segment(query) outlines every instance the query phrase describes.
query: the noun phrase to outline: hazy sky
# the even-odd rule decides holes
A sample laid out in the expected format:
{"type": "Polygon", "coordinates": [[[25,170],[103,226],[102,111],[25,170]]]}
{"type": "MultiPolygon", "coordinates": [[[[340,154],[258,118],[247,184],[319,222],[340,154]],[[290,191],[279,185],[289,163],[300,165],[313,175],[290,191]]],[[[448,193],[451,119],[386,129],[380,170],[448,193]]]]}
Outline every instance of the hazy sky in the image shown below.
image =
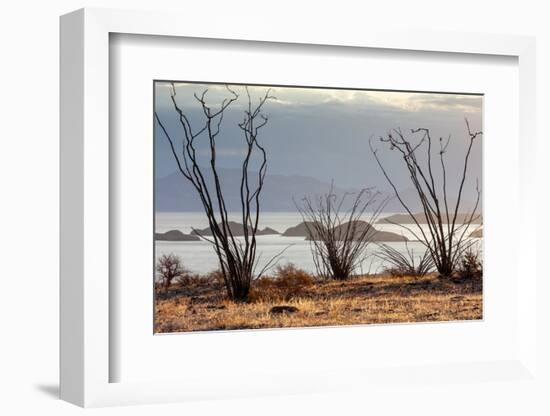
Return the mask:
{"type": "MultiPolygon", "coordinates": [[[[452,136],[447,154],[449,178],[457,181],[467,144],[467,132],[464,117],[468,118],[473,130],[482,130],[482,95],[468,95],[303,88],[286,87],[271,87],[271,94],[277,98],[265,103],[264,112],[269,118],[268,124],[261,132],[259,140],[266,149],[268,156],[268,174],[299,175],[309,176],[328,182],[332,180],[341,187],[356,187],[373,186],[388,188],[369,149],[369,139],[380,151],[379,155],[395,175],[395,180],[403,187],[408,187],[408,179],[396,152],[391,152],[385,143],[380,143],[378,138],[394,128],[400,128],[409,136],[411,128],[428,127],[436,140],[435,149],[439,149],[439,138],[452,136]]],[[[217,146],[218,164],[224,167],[240,167],[242,160],[244,139],[237,123],[242,121],[244,108],[249,103],[243,86],[231,86],[239,95],[239,99],[227,110],[217,146]]],[[[198,131],[205,120],[199,105],[193,96],[207,90],[206,101],[215,109],[230,95],[224,85],[209,85],[176,83],[177,101],[198,131]]],[[[182,131],[170,99],[170,83],[156,82],[155,87],[155,105],[157,113],[173,137],[181,138],[182,131]]],[[[170,152],[167,140],[156,125],[155,135],[156,173],[159,178],[176,171],[176,164],[170,152]]],[[[481,178],[482,137],[475,145],[470,164],[471,179],[481,178]]],[[[248,87],[253,103],[263,96],[267,87],[248,87]]],[[[207,136],[198,139],[199,155],[208,157],[207,136]]]]}

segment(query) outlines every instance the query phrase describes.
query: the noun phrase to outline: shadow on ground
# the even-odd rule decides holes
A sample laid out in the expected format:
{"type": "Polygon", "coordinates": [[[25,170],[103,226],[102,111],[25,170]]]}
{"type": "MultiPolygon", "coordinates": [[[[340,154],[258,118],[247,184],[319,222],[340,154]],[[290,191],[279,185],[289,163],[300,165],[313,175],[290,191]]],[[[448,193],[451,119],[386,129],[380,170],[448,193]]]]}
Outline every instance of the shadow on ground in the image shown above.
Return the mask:
{"type": "Polygon", "coordinates": [[[51,398],[55,399],[59,399],[59,385],[57,384],[37,384],[39,385],[35,385],[36,390],[40,391],[41,392],[45,395],[50,397],[51,398]]]}

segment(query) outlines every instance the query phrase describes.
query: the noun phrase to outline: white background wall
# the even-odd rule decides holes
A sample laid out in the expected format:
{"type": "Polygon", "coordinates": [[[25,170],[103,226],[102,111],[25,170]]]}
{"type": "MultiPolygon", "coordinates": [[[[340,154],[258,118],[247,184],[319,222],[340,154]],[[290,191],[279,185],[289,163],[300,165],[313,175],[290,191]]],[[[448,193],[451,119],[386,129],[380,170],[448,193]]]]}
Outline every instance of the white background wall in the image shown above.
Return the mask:
{"type": "MultiPolygon", "coordinates": [[[[150,0],[96,0],[80,1],[58,0],[43,1],[21,0],[2,3],[0,10],[0,179],[1,183],[0,216],[0,320],[0,413],[7,415],[28,414],[76,414],[83,410],[57,400],[58,366],[58,83],[58,16],[84,6],[188,11],[188,1],[150,0]]],[[[209,13],[228,14],[243,13],[279,23],[282,31],[289,25],[301,25],[306,32],[308,25],[323,25],[329,33],[345,25],[364,26],[389,22],[406,27],[417,27],[444,30],[536,35],[538,44],[538,134],[545,135],[546,119],[550,113],[548,96],[550,79],[550,14],[544,7],[546,2],[525,0],[513,2],[460,0],[451,2],[418,0],[355,2],[341,0],[328,2],[269,1],[235,1],[194,2],[192,9],[203,12],[200,17],[207,26],[209,13]]],[[[370,413],[368,391],[363,397],[350,398],[344,393],[314,397],[288,397],[249,400],[94,410],[100,414],[191,414],[337,414],[370,413]]],[[[516,395],[513,387],[504,384],[494,387],[502,390],[501,400],[488,402],[483,392],[472,391],[466,386],[456,385],[456,400],[442,402],[438,397],[438,388],[434,385],[434,395],[417,401],[414,397],[393,397],[388,390],[387,408],[377,408],[374,414],[390,414],[415,409],[427,414],[544,414],[526,394],[516,395]]],[[[539,149],[541,186],[546,183],[546,193],[550,190],[547,157],[550,147],[548,140],[541,140],[539,149]]],[[[542,237],[550,234],[549,226],[541,223],[539,250],[549,245],[542,237]]],[[[544,214],[548,196],[542,196],[539,211],[544,214]]],[[[541,313],[548,313],[549,307],[541,304],[541,313]]]]}

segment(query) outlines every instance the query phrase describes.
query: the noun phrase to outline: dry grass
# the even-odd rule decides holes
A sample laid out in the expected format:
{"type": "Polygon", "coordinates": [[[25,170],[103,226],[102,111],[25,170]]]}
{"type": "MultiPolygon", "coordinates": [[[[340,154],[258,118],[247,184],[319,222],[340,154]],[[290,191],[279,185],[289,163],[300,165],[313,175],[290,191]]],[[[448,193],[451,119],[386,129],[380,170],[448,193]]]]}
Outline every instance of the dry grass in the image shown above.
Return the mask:
{"type": "Polygon", "coordinates": [[[482,294],[481,281],[454,282],[440,279],[431,274],[422,278],[381,276],[368,276],[346,281],[316,282],[313,277],[301,272],[297,274],[289,273],[286,279],[265,278],[255,282],[251,292],[251,302],[246,304],[234,303],[225,299],[223,287],[219,281],[195,279],[170,289],[169,294],[157,294],[155,321],[155,332],[176,332],[239,329],[353,325],[365,324],[463,320],[482,319],[482,294]],[[272,307],[283,305],[298,307],[298,312],[277,314],[269,313],[272,307]]]}

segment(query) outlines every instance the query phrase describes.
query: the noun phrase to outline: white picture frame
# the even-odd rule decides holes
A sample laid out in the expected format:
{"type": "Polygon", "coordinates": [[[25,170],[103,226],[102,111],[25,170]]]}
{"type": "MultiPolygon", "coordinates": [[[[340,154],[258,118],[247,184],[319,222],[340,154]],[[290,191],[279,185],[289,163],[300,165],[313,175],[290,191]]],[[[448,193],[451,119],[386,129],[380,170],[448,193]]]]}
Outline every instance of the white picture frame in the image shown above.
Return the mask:
{"type": "MultiPolygon", "coordinates": [[[[220,374],[219,379],[195,376],[174,381],[126,382],[110,382],[110,365],[117,358],[110,348],[110,309],[114,308],[109,278],[111,263],[109,248],[110,230],[110,171],[113,162],[109,156],[109,36],[115,33],[142,35],[235,40],[251,42],[277,42],[283,44],[330,45],[337,47],[374,48],[459,54],[503,55],[517,58],[519,70],[519,214],[527,214],[536,203],[535,183],[530,179],[535,173],[536,114],[535,107],[535,42],[533,38],[501,35],[384,30],[360,28],[328,35],[320,28],[306,31],[281,30],[269,24],[251,27],[243,35],[234,31],[235,23],[220,20],[206,28],[199,22],[189,21],[182,25],[183,16],[171,13],[136,12],[100,9],[83,9],[61,17],[61,342],[61,398],[83,407],[167,402],[214,398],[251,397],[261,395],[312,393],[347,390],[360,392],[364,388],[395,382],[410,383],[414,380],[425,383],[459,380],[476,384],[484,380],[538,383],[536,352],[537,344],[536,279],[540,278],[532,245],[519,245],[518,256],[524,275],[517,292],[517,310],[518,344],[516,353],[505,359],[464,363],[419,364],[411,368],[346,368],[287,374],[266,374],[254,379],[233,379],[230,374],[220,374]]],[[[518,239],[523,242],[536,240],[536,218],[532,215],[520,215],[518,239]]]]}

